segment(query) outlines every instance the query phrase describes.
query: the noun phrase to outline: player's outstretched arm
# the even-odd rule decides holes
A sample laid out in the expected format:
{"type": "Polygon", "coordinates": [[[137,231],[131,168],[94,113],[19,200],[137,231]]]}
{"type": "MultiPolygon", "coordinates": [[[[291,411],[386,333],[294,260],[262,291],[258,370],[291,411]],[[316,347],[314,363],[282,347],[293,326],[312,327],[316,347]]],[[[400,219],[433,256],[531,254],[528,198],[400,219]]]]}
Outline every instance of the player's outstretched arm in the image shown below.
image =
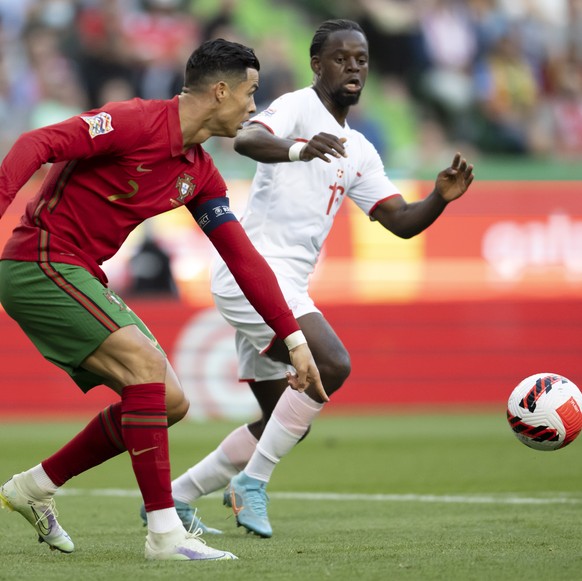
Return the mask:
{"type": "Polygon", "coordinates": [[[344,145],[346,140],[323,132],[314,136],[308,141],[297,141],[276,136],[260,123],[252,122],[240,131],[235,138],[234,147],[237,152],[262,163],[277,163],[297,161],[310,161],[316,158],[329,162],[331,157],[339,157],[346,156],[344,145]]]}
{"type": "Polygon", "coordinates": [[[400,196],[392,196],[377,206],[372,215],[377,220],[387,229],[396,235],[403,238],[410,238],[420,233],[433,223],[444,210],[447,204],[463,195],[474,180],[473,165],[467,163],[460,153],[456,153],[450,166],[441,171],[437,176],[434,190],[424,199],[418,202],[408,203],[400,196]]]}

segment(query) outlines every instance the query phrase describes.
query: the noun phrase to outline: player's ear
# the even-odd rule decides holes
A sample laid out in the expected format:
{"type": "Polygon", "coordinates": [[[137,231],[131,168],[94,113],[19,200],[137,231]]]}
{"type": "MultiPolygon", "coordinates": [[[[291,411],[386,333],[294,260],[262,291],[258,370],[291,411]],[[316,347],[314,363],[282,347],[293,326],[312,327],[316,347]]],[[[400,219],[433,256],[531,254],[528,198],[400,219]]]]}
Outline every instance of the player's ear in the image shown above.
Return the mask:
{"type": "Polygon", "coordinates": [[[224,101],[228,97],[230,90],[228,84],[224,81],[218,81],[214,86],[214,94],[217,101],[220,102],[224,101]]]}
{"type": "Polygon", "coordinates": [[[318,56],[312,56],[310,62],[312,71],[313,71],[316,76],[316,77],[320,75],[321,67],[320,60],[318,56]]]}

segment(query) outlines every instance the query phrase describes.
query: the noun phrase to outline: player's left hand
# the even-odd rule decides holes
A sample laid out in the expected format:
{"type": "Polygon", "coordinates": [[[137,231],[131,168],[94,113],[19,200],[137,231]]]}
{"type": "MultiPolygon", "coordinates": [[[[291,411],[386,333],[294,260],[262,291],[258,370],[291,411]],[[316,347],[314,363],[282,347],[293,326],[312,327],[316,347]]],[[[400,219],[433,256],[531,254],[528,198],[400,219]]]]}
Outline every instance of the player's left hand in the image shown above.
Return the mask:
{"type": "Polygon", "coordinates": [[[308,387],[313,386],[313,388],[323,402],[330,401],[322,384],[319,371],[316,365],[311,352],[307,344],[302,344],[289,351],[290,360],[298,373],[294,374],[287,372],[286,376],[290,387],[300,392],[305,391],[308,387]]]}
{"type": "Polygon", "coordinates": [[[466,159],[462,158],[461,154],[457,152],[454,157],[451,166],[445,169],[438,174],[435,185],[435,189],[445,202],[449,202],[458,198],[465,193],[474,179],[473,168],[473,164],[467,164],[466,159]]]}

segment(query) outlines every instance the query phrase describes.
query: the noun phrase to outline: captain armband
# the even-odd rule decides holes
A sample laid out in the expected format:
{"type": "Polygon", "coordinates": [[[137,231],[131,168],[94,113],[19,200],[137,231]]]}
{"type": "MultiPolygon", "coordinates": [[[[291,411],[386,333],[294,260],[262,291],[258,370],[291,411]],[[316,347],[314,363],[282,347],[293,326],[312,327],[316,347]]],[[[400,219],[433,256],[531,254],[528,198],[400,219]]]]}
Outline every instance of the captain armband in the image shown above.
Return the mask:
{"type": "Polygon", "coordinates": [[[231,210],[229,206],[229,199],[226,197],[214,198],[203,203],[194,210],[193,214],[196,221],[200,227],[207,235],[216,228],[224,223],[231,221],[237,221],[236,217],[231,210]]]}

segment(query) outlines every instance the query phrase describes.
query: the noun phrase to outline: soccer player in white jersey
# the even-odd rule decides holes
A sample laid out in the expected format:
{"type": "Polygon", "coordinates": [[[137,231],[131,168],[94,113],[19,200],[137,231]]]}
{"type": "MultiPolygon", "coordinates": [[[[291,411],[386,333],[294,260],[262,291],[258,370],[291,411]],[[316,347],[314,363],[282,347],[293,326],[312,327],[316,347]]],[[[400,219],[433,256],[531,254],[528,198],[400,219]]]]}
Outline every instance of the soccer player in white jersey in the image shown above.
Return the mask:
{"type": "MultiPolygon", "coordinates": [[[[368,74],[368,42],[359,24],[345,20],[325,21],[314,34],[310,50],[313,85],[281,96],[237,134],[235,151],[259,161],[242,223],[251,240],[275,272],[286,299],[307,338],[328,396],[340,388],[350,374],[350,357],[343,344],[308,294],[308,283],[334,219],[345,198],[350,198],[372,219],[397,236],[408,239],[428,228],[450,203],[464,194],[473,180],[473,166],[456,153],[451,165],[438,174],[433,191],[421,201],[408,204],[385,174],[381,158],[371,143],[361,134],[350,128],[346,120],[351,106],[357,104],[368,74]]],[[[273,534],[268,518],[266,486],[277,463],[304,437],[325,403],[312,389],[302,393],[289,388],[285,373],[292,371],[287,350],[248,302],[223,262],[219,262],[213,270],[212,291],[218,310],[235,329],[240,379],[248,382],[262,410],[262,419],[235,429],[207,457],[173,481],[172,492],[177,505],[190,505],[196,498],[226,486],[224,502],[233,509],[238,525],[265,538],[273,534]]]]}

